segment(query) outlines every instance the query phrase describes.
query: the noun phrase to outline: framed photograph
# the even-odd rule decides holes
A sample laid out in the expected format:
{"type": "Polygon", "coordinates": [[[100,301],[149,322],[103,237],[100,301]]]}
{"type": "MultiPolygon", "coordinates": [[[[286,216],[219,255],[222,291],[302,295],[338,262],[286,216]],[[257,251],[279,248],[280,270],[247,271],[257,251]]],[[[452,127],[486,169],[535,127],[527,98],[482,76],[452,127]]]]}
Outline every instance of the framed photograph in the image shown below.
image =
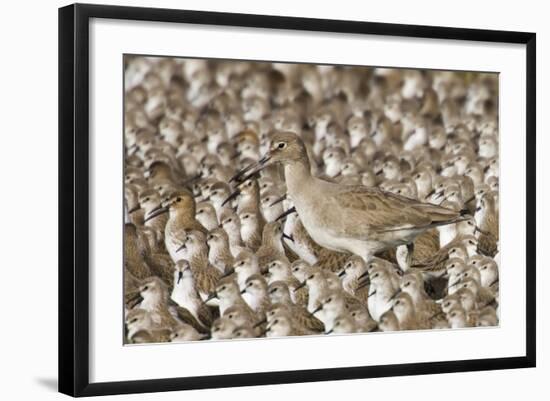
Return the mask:
{"type": "Polygon", "coordinates": [[[239,14],[77,4],[59,9],[59,391],[74,396],[86,396],[531,367],[535,366],[535,81],[536,36],[532,33],[239,14]]]}

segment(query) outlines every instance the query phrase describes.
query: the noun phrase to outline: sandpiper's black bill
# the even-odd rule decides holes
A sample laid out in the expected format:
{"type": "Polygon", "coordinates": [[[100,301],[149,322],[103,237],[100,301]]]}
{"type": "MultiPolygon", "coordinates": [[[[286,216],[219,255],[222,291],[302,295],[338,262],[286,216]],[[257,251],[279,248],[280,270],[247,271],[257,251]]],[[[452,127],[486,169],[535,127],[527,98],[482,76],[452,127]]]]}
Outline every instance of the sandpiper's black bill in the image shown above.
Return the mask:
{"type": "Polygon", "coordinates": [[[287,216],[291,214],[296,212],[296,208],[294,207],[292,207],[280,215],[274,220],[277,221],[284,219],[287,216]]]}
{"type": "Polygon", "coordinates": [[[202,303],[205,304],[212,300],[213,299],[217,298],[217,294],[215,293],[210,294],[202,303]]]}
{"type": "Polygon", "coordinates": [[[367,277],[365,280],[359,281],[359,282],[356,288],[356,291],[365,287],[369,286],[370,284],[370,278],[367,277]]]}
{"type": "Polygon", "coordinates": [[[128,214],[131,214],[135,212],[141,208],[139,207],[141,206],[137,205],[136,206],[132,208],[129,211],[128,209],[128,214]]]}
{"type": "Polygon", "coordinates": [[[283,201],[287,198],[287,196],[285,193],[284,195],[276,199],[269,205],[270,207],[275,205],[283,201]]]}
{"type": "Polygon", "coordinates": [[[224,206],[229,202],[236,198],[240,195],[241,191],[241,190],[237,188],[234,192],[229,195],[223,202],[221,206],[223,207],[224,206]]]}
{"type": "Polygon", "coordinates": [[[322,307],[324,306],[320,305],[312,311],[311,314],[314,315],[318,312],[324,308],[322,307]]]}
{"type": "Polygon", "coordinates": [[[158,216],[168,212],[170,208],[166,207],[159,207],[161,208],[154,209],[144,220],[144,222],[146,222],[158,216]]]}
{"type": "Polygon", "coordinates": [[[292,235],[290,234],[283,233],[282,237],[287,239],[291,241],[292,242],[294,242],[294,239],[292,235]]]}
{"type": "Polygon", "coordinates": [[[389,301],[393,301],[402,291],[403,290],[399,289],[390,297],[389,301]]]}
{"type": "Polygon", "coordinates": [[[230,269],[228,270],[221,275],[223,276],[220,276],[220,279],[225,278],[229,276],[235,272],[235,270],[234,269],[230,269]]]}
{"type": "Polygon", "coordinates": [[[253,327],[254,328],[260,327],[262,325],[266,323],[267,323],[267,319],[264,319],[256,323],[253,327]]]}

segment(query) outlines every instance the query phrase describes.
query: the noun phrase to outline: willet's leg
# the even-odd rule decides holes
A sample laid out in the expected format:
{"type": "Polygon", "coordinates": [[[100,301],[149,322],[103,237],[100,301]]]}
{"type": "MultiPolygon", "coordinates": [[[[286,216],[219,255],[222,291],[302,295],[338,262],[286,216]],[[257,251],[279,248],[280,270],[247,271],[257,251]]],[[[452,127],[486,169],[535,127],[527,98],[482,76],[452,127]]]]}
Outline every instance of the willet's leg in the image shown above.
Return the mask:
{"type": "Polygon", "coordinates": [[[408,254],[407,255],[407,271],[412,266],[414,251],[414,243],[412,242],[406,245],[408,254]]]}

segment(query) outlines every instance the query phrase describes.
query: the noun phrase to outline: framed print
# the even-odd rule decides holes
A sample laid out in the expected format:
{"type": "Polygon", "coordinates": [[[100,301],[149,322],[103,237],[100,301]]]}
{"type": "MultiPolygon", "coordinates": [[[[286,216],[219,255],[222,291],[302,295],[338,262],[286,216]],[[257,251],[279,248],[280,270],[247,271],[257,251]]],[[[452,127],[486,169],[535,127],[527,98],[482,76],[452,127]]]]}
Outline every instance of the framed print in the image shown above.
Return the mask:
{"type": "Polygon", "coordinates": [[[77,4],[59,9],[59,391],[74,396],[83,396],[531,367],[535,366],[535,33],[530,33],[207,12],[77,4]]]}

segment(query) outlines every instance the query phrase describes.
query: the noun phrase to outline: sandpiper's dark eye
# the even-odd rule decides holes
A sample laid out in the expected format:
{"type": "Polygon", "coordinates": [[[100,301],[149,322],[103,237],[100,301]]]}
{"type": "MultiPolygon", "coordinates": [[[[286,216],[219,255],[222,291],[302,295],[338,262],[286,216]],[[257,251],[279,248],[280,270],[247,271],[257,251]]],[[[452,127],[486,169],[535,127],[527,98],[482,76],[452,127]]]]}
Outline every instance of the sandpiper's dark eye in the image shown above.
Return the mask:
{"type": "Polygon", "coordinates": [[[143,289],[143,291],[147,291],[149,287],[147,286],[146,285],[143,289]]]}
{"type": "Polygon", "coordinates": [[[226,289],[226,286],[223,286],[221,289],[222,291],[226,289]]]}
{"type": "Polygon", "coordinates": [[[329,298],[329,300],[328,298],[326,302],[329,303],[332,301],[332,298],[329,298]]]}
{"type": "Polygon", "coordinates": [[[176,333],[174,334],[174,338],[178,337],[179,335],[180,334],[176,333]]]}
{"type": "Polygon", "coordinates": [[[178,202],[182,201],[181,200],[181,198],[179,197],[175,200],[178,202]]]}
{"type": "Polygon", "coordinates": [[[280,149],[281,149],[285,148],[286,144],[287,143],[281,142],[276,146],[280,149]]]}
{"type": "Polygon", "coordinates": [[[228,219],[227,222],[231,223],[232,221],[232,219],[228,219]]]}
{"type": "Polygon", "coordinates": [[[410,282],[407,282],[407,284],[406,282],[404,286],[406,287],[410,285],[410,282]]]}
{"type": "Polygon", "coordinates": [[[451,317],[455,317],[456,315],[456,313],[452,313],[451,316],[451,317]]]}
{"type": "Polygon", "coordinates": [[[395,305],[399,305],[400,304],[400,300],[397,300],[395,303],[395,305]]]}
{"type": "Polygon", "coordinates": [[[379,276],[379,274],[377,273],[372,277],[375,278],[379,276]]]}
{"type": "Polygon", "coordinates": [[[277,318],[274,322],[274,324],[277,324],[278,323],[278,319],[277,318]]]}

